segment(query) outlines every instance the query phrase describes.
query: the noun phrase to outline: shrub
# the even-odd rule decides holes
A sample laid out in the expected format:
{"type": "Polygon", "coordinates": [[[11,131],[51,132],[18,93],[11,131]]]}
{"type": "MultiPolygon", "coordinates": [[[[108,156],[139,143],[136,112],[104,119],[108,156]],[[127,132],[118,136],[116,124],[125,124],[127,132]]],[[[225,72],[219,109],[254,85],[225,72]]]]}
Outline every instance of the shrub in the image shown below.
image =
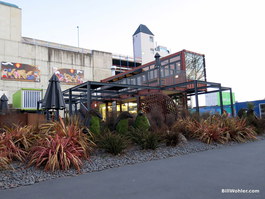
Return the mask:
{"type": "Polygon", "coordinates": [[[225,115],[212,115],[206,120],[202,120],[198,125],[198,129],[193,133],[194,137],[195,137],[202,141],[207,143],[218,142],[223,144],[231,140],[239,142],[244,142],[248,140],[256,139],[256,134],[253,128],[247,125],[246,119],[232,118],[230,118],[225,115]]]}
{"type": "Polygon", "coordinates": [[[158,133],[154,132],[147,131],[143,131],[136,129],[131,132],[130,136],[133,142],[134,142],[140,146],[142,150],[143,149],[150,149],[155,150],[158,146],[159,142],[161,138],[158,133]]]}
{"type": "Polygon", "coordinates": [[[181,133],[174,131],[166,131],[166,132],[163,136],[164,141],[165,141],[167,146],[176,146],[179,142],[180,144],[180,136],[179,134],[181,133]]]}
{"type": "Polygon", "coordinates": [[[150,122],[152,132],[153,131],[154,131],[158,129],[161,129],[166,127],[165,120],[165,116],[161,114],[162,110],[162,108],[158,106],[154,106],[147,114],[147,116],[150,122]]]}
{"type": "Polygon", "coordinates": [[[42,125],[42,131],[44,131],[44,135],[45,134],[53,136],[58,135],[62,137],[70,137],[75,143],[83,148],[85,156],[88,157],[90,152],[95,144],[94,143],[94,136],[91,132],[87,127],[80,125],[82,124],[78,122],[75,120],[71,120],[67,121],[67,125],[61,118],[58,122],[47,123],[47,124],[42,125]],[[86,134],[84,133],[82,132],[86,132],[86,134]]]}
{"type": "Polygon", "coordinates": [[[127,119],[123,119],[121,120],[120,120],[116,126],[116,131],[121,134],[126,134],[128,131],[128,126],[129,128],[128,121],[127,119]]]}
{"type": "Polygon", "coordinates": [[[82,163],[82,159],[88,159],[93,146],[95,145],[93,141],[94,138],[91,132],[85,127],[81,126],[81,123],[74,119],[67,120],[66,123],[61,119],[57,122],[53,122],[42,125],[40,129],[45,136],[40,139],[35,146],[31,148],[29,156],[30,157],[29,166],[34,165],[37,167],[44,165],[44,170],[53,170],[60,169],[64,170],[69,169],[72,165],[78,170],[80,170],[82,163]],[[82,133],[86,130],[87,134],[82,133]]]}
{"type": "Polygon", "coordinates": [[[257,122],[257,127],[256,125],[255,130],[257,133],[258,134],[260,135],[265,133],[265,119],[259,119],[257,122]]]}
{"type": "Polygon", "coordinates": [[[227,133],[225,128],[223,128],[219,127],[219,124],[209,123],[206,121],[202,121],[204,122],[199,123],[198,128],[194,133],[194,137],[195,137],[204,142],[208,144],[211,144],[212,142],[216,142],[224,144],[225,143],[228,141],[227,133]]]}
{"type": "Polygon", "coordinates": [[[181,133],[187,138],[193,138],[194,136],[194,132],[197,130],[199,122],[188,117],[185,119],[180,119],[176,121],[173,125],[171,129],[172,129],[172,131],[181,133]]]}
{"type": "Polygon", "coordinates": [[[97,142],[97,146],[100,148],[105,150],[105,151],[114,155],[117,155],[121,153],[126,148],[128,144],[128,140],[122,135],[114,133],[108,132],[101,135],[99,136],[97,142]]]}
{"type": "Polygon", "coordinates": [[[137,116],[135,120],[134,127],[140,130],[145,131],[149,130],[150,126],[150,124],[148,118],[141,112],[140,111],[137,115],[137,116]]]}
{"type": "Polygon", "coordinates": [[[4,132],[0,137],[0,149],[7,154],[7,157],[12,160],[14,159],[17,160],[21,161],[25,161],[26,156],[31,146],[35,143],[39,136],[34,132],[32,127],[30,126],[25,126],[15,125],[12,127],[6,127],[4,128],[4,132]]]}
{"type": "Polygon", "coordinates": [[[10,164],[10,160],[5,153],[1,152],[0,155],[0,170],[10,169],[11,168],[10,164]]]}
{"type": "Polygon", "coordinates": [[[122,134],[126,134],[128,131],[129,123],[128,119],[130,118],[134,118],[133,117],[129,112],[122,112],[116,120],[114,127],[114,128],[118,133],[122,134]]]}
{"type": "Polygon", "coordinates": [[[82,163],[81,158],[86,157],[86,153],[81,146],[76,144],[74,140],[70,137],[64,137],[57,135],[53,136],[55,137],[49,136],[44,139],[40,140],[36,146],[31,148],[30,155],[29,166],[34,165],[37,167],[44,165],[44,169],[53,171],[57,169],[68,170],[72,164],[79,172],[82,163]]]}
{"type": "Polygon", "coordinates": [[[227,129],[227,131],[231,140],[239,142],[244,142],[248,140],[251,140],[256,139],[256,133],[253,127],[247,125],[247,123],[246,119],[231,118],[227,118],[225,122],[225,126],[227,129]]]}
{"type": "Polygon", "coordinates": [[[100,134],[100,118],[96,117],[97,116],[92,116],[90,122],[90,126],[89,128],[92,133],[96,135],[100,134]]]}

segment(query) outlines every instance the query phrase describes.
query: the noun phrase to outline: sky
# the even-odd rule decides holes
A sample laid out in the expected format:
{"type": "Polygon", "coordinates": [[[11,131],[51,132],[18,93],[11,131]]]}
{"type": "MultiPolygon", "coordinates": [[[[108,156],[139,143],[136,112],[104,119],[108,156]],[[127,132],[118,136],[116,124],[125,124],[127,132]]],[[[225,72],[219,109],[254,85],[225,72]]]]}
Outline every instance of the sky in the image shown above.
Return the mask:
{"type": "Polygon", "coordinates": [[[236,97],[236,101],[245,101],[265,99],[265,24],[265,0],[259,0],[146,0],[77,0],[73,1],[67,0],[47,0],[43,1],[29,0],[4,0],[17,5],[22,9],[22,36],[76,46],[78,45],[77,26],[79,26],[79,46],[87,49],[104,51],[124,55],[133,56],[132,35],[140,24],[144,24],[155,34],[155,40],[159,45],[166,46],[173,53],[184,49],[205,54],[206,62],[207,81],[218,82],[227,87],[231,87],[236,97]]]}

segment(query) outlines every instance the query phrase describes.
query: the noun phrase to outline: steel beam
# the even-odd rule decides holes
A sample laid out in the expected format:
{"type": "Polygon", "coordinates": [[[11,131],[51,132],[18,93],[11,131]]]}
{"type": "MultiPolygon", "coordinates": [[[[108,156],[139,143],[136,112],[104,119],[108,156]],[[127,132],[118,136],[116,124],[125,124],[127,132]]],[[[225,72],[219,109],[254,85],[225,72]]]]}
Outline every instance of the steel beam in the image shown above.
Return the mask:
{"type": "Polygon", "coordinates": [[[233,118],[235,116],[234,112],[234,108],[233,99],[232,89],[231,88],[229,89],[230,93],[230,98],[231,112],[233,118]]]}
{"type": "Polygon", "coordinates": [[[219,94],[220,104],[221,112],[221,116],[224,112],[223,101],[222,92],[222,88],[220,83],[219,85],[219,94]]]}
{"type": "Polygon", "coordinates": [[[198,91],[197,84],[197,80],[195,80],[194,82],[195,94],[195,98],[196,108],[196,112],[199,116],[200,111],[199,110],[199,106],[198,91]]]}

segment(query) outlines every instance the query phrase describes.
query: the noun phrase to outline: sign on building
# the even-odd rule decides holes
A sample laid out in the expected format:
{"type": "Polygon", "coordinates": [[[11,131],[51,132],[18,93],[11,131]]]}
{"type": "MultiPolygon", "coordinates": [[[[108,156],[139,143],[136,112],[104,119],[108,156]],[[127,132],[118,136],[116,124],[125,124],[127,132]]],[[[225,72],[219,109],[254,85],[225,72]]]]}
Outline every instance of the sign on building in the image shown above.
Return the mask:
{"type": "Polygon", "coordinates": [[[37,66],[27,64],[8,62],[1,62],[1,79],[3,80],[22,81],[36,82],[40,82],[40,71],[37,66]]]}
{"type": "Polygon", "coordinates": [[[66,83],[69,84],[79,84],[84,82],[84,72],[83,70],[69,69],[63,68],[59,69],[55,67],[53,69],[55,74],[56,74],[60,82],[66,83]]]}
{"type": "MultiPolygon", "coordinates": [[[[218,92],[214,93],[212,93],[206,94],[206,98],[205,96],[206,102],[206,106],[220,106],[220,93],[218,92]]],[[[231,104],[230,99],[230,92],[222,92],[222,97],[223,105],[229,105],[231,104]]],[[[233,103],[234,105],[235,101],[235,95],[236,94],[232,93],[233,103]]]]}

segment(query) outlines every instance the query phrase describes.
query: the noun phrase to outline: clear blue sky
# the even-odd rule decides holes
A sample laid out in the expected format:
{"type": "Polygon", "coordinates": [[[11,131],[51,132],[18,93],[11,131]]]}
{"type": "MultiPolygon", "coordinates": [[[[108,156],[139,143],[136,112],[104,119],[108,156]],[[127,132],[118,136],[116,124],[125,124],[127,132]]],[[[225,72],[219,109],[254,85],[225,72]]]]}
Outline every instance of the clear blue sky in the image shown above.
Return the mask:
{"type": "Polygon", "coordinates": [[[167,46],[173,53],[185,49],[201,53],[206,55],[207,75],[207,81],[221,82],[223,86],[232,87],[238,101],[265,99],[265,28],[264,24],[265,18],[265,0],[259,0],[146,0],[77,0],[73,1],[67,0],[47,0],[43,1],[29,0],[4,0],[22,7],[22,36],[77,46],[77,30],[76,26],[80,26],[80,46],[86,48],[132,56],[133,52],[132,41],[132,34],[140,24],[145,24],[155,35],[155,40],[161,45],[167,46]]]}

